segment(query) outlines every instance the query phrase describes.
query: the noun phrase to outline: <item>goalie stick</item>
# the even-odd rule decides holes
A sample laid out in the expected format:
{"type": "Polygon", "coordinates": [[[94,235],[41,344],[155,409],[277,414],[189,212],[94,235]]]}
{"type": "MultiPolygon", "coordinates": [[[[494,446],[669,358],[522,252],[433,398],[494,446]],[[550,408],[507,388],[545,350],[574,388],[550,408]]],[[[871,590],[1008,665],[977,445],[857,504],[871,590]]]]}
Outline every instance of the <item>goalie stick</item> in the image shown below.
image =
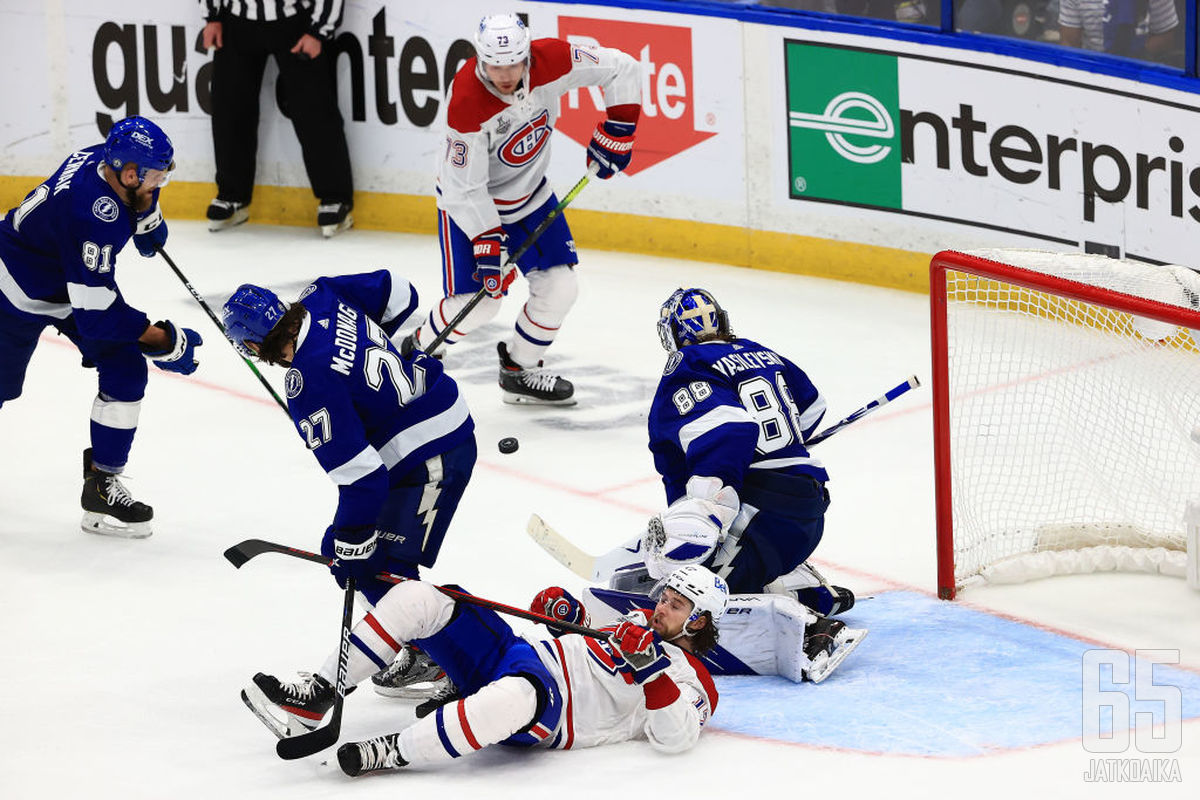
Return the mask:
{"type": "MultiPolygon", "coordinates": [[[[600,164],[593,162],[588,168],[588,172],[577,182],[567,194],[534,230],[517,250],[509,254],[501,270],[513,264],[530,249],[533,245],[598,172],[600,164]]],[[[428,348],[423,348],[426,353],[432,354],[484,298],[488,294],[484,288],[480,288],[467,303],[431,342],[428,348]]]]}
{"type": "MultiPolygon", "coordinates": [[[[597,556],[584,551],[548,524],[538,514],[532,514],[526,528],[527,534],[553,558],[583,579],[596,583],[608,582],[614,573],[623,567],[642,563],[641,553],[641,536],[634,537],[619,546],[597,556]]],[[[911,375],[908,379],[831,426],[809,438],[804,444],[809,447],[821,443],[841,430],[896,399],[910,390],[921,385],[916,375],[911,375]]]]}

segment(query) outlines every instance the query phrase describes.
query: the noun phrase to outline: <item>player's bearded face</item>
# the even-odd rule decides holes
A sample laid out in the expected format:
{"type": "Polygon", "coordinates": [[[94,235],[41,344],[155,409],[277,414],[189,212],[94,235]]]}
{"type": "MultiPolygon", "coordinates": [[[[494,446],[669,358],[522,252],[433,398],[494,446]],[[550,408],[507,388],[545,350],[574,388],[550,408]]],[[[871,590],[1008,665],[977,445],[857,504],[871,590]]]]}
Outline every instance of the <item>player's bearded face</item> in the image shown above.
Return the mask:
{"type": "Polygon", "coordinates": [[[681,634],[692,609],[693,602],[669,587],[664,589],[657,603],[651,618],[650,626],[653,631],[666,640],[677,638],[681,634]]]}
{"type": "Polygon", "coordinates": [[[510,94],[517,89],[524,74],[526,64],[522,63],[503,66],[499,66],[488,64],[484,65],[485,73],[489,79],[502,94],[510,94]]]}

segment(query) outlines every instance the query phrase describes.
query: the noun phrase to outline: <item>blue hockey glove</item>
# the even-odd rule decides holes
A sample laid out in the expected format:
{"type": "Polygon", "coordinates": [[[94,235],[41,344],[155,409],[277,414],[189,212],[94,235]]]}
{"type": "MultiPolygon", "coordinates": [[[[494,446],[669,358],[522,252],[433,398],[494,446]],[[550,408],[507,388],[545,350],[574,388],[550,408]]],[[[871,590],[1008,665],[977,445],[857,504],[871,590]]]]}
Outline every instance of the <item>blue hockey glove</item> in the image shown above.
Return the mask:
{"type": "Polygon", "coordinates": [[[620,671],[630,675],[635,683],[642,684],[652,679],[667,669],[671,662],[670,656],[663,649],[659,636],[652,631],[624,620],[609,637],[608,642],[613,655],[616,668],[620,671]]]}
{"type": "MultiPolygon", "coordinates": [[[[561,587],[549,587],[539,592],[530,605],[530,611],[574,624],[586,626],[590,625],[589,615],[583,605],[575,598],[561,587]]],[[[551,632],[557,636],[567,631],[550,626],[551,632]]]]}
{"type": "Polygon", "coordinates": [[[192,329],[178,327],[170,321],[158,321],[154,325],[166,332],[169,340],[167,347],[162,350],[152,350],[143,345],[142,349],[145,356],[150,359],[161,369],[186,375],[192,374],[198,368],[198,362],[195,358],[195,348],[201,346],[203,341],[200,335],[192,329]]]}
{"type": "Polygon", "coordinates": [[[611,178],[614,174],[627,168],[631,160],[636,124],[606,120],[597,125],[587,150],[587,164],[589,168],[595,163],[599,166],[596,176],[601,179],[611,178]]]}
{"type": "Polygon", "coordinates": [[[490,297],[498,299],[504,296],[515,278],[516,272],[515,267],[505,270],[501,264],[501,251],[506,237],[501,228],[496,228],[479,235],[473,239],[473,256],[477,267],[473,277],[481,283],[484,289],[490,297]]]}
{"type": "Polygon", "coordinates": [[[358,526],[346,528],[337,528],[331,525],[327,529],[323,538],[321,548],[322,555],[332,559],[330,570],[339,586],[345,588],[347,577],[353,577],[357,585],[373,578],[379,572],[384,559],[384,552],[376,546],[376,532],[373,526],[358,526]]]}
{"type": "Polygon", "coordinates": [[[156,202],[151,211],[138,220],[133,238],[134,244],[140,254],[145,257],[152,257],[156,255],[157,250],[165,246],[168,234],[168,229],[159,207],[156,202]]]}

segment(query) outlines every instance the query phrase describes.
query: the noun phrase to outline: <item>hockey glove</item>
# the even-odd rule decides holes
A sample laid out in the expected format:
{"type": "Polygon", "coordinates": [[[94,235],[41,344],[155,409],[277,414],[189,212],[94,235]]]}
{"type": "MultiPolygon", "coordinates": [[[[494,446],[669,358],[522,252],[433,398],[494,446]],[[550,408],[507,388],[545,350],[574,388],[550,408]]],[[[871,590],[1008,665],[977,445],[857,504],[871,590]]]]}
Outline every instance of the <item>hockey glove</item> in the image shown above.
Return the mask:
{"type": "Polygon", "coordinates": [[[505,270],[501,263],[501,256],[506,234],[499,228],[495,228],[476,237],[473,241],[473,254],[476,266],[474,277],[479,282],[490,297],[498,299],[506,295],[508,288],[515,278],[516,273],[515,269],[505,270]]]}
{"type": "MultiPolygon", "coordinates": [[[[534,599],[530,606],[530,611],[577,625],[590,626],[589,616],[583,605],[575,598],[565,590],[560,587],[550,587],[541,591],[534,599]]],[[[552,632],[556,635],[567,632],[550,626],[552,632]]]]}
{"type": "Polygon", "coordinates": [[[614,174],[627,168],[631,160],[634,139],[635,123],[606,120],[597,125],[587,150],[587,164],[590,169],[594,162],[599,168],[595,176],[601,179],[611,178],[614,174]]]}
{"type": "Polygon", "coordinates": [[[635,684],[642,684],[651,680],[665,670],[671,663],[670,657],[665,651],[657,634],[650,630],[626,621],[621,623],[609,637],[608,642],[613,655],[616,669],[631,676],[635,684]]]}
{"type": "Polygon", "coordinates": [[[156,255],[158,249],[164,247],[169,232],[159,206],[155,203],[151,212],[138,220],[133,238],[136,249],[143,257],[152,257],[156,255]]]}
{"type": "Polygon", "coordinates": [[[339,586],[345,588],[347,577],[353,577],[357,585],[373,578],[380,570],[384,557],[384,551],[376,547],[377,535],[373,526],[358,526],[343,528],[337,528],[331,525],[326,531],[322,541],[321,549],[322,555],[332,559],[330,570],[339,586]]]}
{"type": "Polygon", "coordinates": [[[166,333],[169,341],[167,347],[162,350],[152,350],[142,345],[143,354],[161,369],[186,375],[192,374],[198,368],[198,362],[195,358],[195,348],[203,344],[201,336],[194,330],[186,328],[179,328],[170,321],[159,321],[154,324],[166,333]]]}

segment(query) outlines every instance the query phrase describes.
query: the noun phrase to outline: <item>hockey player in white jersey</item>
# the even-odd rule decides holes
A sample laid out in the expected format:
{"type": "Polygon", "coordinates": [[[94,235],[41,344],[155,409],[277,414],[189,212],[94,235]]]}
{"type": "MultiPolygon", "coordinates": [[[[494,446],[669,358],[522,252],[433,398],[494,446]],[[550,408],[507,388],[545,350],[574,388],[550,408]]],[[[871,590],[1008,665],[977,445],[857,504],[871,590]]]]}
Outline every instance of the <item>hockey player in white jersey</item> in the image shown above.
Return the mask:
{"type": "Polygon", "coordinates": [[[502,270],[502,249],[519,247],[558,204],[545,176],[560,96],[576,87],[600,86],[606,102],[606,118],[598,123],[587,153],[588,167],[605,180],[629,165],[641,103],[640,64],[631,56],[613,48],[582,46],[551,38],[534,40],[516,14],[500,14],[483,18],[475,35],[476,58],[467,61],[454,78],[447,103],[447,134],[437,176],[437,199],[445,297],[429,313],[426,321],[406,339],[407,347],[423,347],[439,334],[482,286],[488,295],[444,340],[448,346],[494,318],[518,270],[528,279],[529,296],[508,342],[498,342],[500,361],[499,381],[506,403],[574,404],[573,383],[543,369],[543,359],[579,292],[573,267],[578,261],[571,233],[563,216],[558,216],[512,269],[502,270]]]}
{"type": "MultiPolygon", "coordinates": [[[[578,634],[517,636],[495,611],[454,600],[427,583],[406,582],[392,589],[352,631],[347,681],[352,686],[372,674],[379,659],[393,659],[405,642],[416,642],[444,667],[462,693],[400,732],[342,745],[338,751],[339,765],[349,775],[450,761],[493,744],[570,749],[644,738],[657,750],[673,754],[692,747],[717,705],[718,696],[709,672],[695,656],[717,642],[714,620],[722,615],[728,595],[724,581],[700,566],[688,566],[668,575],[652,609],[635,610],[609,629],[606,641],[578,634]]],[[[332,698],[316,703],[309,697],[296,697],[290,705],[272,709],[276,714],[323,716],[332,703],[332,698]]],[[[320,671],[328,680],[336,669],[336,659],[330,659],[320,671]]]]}

